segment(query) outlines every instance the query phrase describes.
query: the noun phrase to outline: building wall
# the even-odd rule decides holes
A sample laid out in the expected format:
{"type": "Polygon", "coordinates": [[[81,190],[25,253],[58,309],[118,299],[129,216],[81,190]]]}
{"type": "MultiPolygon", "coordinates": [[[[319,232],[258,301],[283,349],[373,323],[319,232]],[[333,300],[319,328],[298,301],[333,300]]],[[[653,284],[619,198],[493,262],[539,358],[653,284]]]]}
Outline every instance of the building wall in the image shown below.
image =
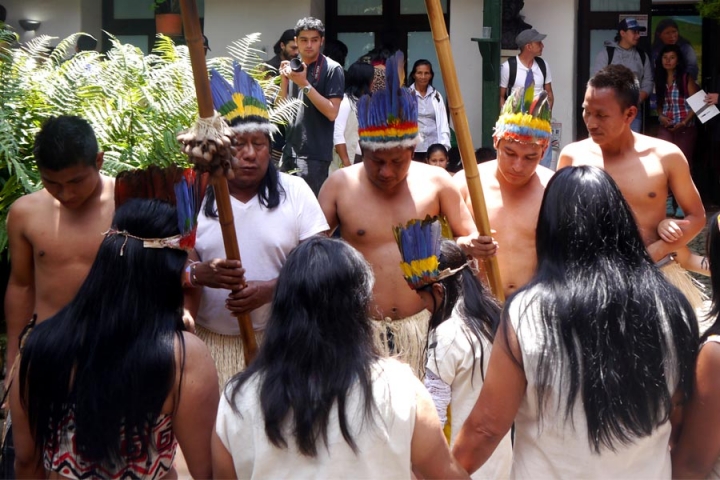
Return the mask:
{"type": "Polygon", "coordinates": [[[553,89],[555,100],[552,117],[562,123],[562,129],[561,147],[575,140],[575,114],[580,112],[580,106],[575,106],[576,90],[575,82],[576,72],[576,50],[577,8],[577,0],[526,0],[521,14],[525,16],[525,21],[531,25],[539,32],[548,35],[544,42],[543,58],[551,68],[553,89]]]}
{"type": "Polygon", "coordinates": [[[294,27],[298,19],[310,15],[313,5],[318,9],[317,0],[277,0],[247,1],[239,2],[223,0],[205,0],[205,33],[209,38],[212,49],[208,56],[228,56],[227,47],[231,42],[251,33],[261,32],[261,43],[256,47],[263,49],[270,59],[274,55],[272,48],[284,30],[294,27]]]}
{"type": "MultiPolygon", "coordinates": [[[[482,59],[476,42],[471,41],[471,37],[481,37],[483,21],[483,4],[475,0],[450,0],[450,39],[464,106],[475,148],[481,147],[482,121],[482,59]]],[[[496,97],[490,101],[497,101],[496,97]]]]}
{"type": "MultiPolygon", "coordinates": [[[[7,23],[14,28],[19,35],[21,41],[27,41],[38,35],[49,35],[62,39],[74,33],[81,31],[83,26],[81,4],[85,4],[88,0],[1,0],[7,11],[7,23]],[[37,20],[43,22],[37,32],[23,32],[17,21],[21,19],[37,20]]],[[[97,18],[94,31],[100,32],[100,19],[98,6],[97,18]]],[[[92,3],[100,3],[96,0],[92,3]]]]}

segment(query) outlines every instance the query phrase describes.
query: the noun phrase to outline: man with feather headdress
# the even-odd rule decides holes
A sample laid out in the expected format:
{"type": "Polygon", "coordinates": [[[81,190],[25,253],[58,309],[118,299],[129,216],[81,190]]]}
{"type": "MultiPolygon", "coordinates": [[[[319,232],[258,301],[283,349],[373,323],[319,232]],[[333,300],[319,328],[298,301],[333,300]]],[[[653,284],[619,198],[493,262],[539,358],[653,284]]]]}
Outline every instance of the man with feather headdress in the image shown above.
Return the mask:
{"type": "Polygon", "coordinates": [[[487,255],[488,246],[477,243],[477,232],[471,216],[449,174],[445,171],[420,162],[411,162],[414,149],[419,140],[417,103],[414,95],[401,85],[402,53],[388,59],[386,88],[360,99],[357,106],[360,140],[363,162],[337,171],[329,177],[320,192],[319,200],[331,229],[340,226],[341,237],[361,252],[372,266],[376,280],[373,292],[372,316],[376,343],[381,352],[398,356],[409,364],[418,376],[422,376],[429,315],[417,294],[407,285],[399,268],[400,257],[392,228],[411,219],[439,215],[446,216],[457,242],[468,255],[487,255]]]}
{"type": "MultiPolygon", "coordinates": [[[[551,133],[550,111],[547,92],[543,91],[535,98],[531,75],[525,88],[516,89],[505,103],[494,130],[494,145],[497,151],[497,159],[477,165],[490,224],[494,231],[494,238],[481,236],[480,240],[489,244],[498,243],[497,258],[504,293],[506,298],[531,279],[537,263],[535,248],[535,230],[545,187],[553,174],[551,170],[539,164],[549,146],[551,133]]],[[[472,213],[471,204],[464,171],[460,171],[453,178],[472,213]]]]}
{"type": "Polygon", "coordinates": [[[233,314],[249,313],[256,336],[260,340],[268,317],[278,273],[290,251],[302,241],[329,228],[312,190],[301,178],[278,172],[271,158],[271,134],[276,128],[270,123],[268,109],[264,94],[259,84],[236,64],[232,86],[216,71],[212,71],[210,80],[214,106],[232,130],[234,154],[231,177],[227,181],[242,262],[225,259],[225,252],[213,189],[209,188],[198,221],[197,240],[190,258],[195,262],[188,267],[188,285],[185,305],[195,320],[197,334],[208,346],[217,365],[221,384],[243,368],[244,361],[239,326],[233,314]]]}

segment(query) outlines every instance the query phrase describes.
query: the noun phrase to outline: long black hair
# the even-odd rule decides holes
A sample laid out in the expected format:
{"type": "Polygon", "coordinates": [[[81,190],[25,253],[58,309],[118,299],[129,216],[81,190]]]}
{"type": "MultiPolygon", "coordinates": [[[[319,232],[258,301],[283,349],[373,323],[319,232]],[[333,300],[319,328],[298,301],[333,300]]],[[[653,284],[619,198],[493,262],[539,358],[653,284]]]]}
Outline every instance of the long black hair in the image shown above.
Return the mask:
{"type": "Polygon", "coordinates": [[[712,299],[711,308],[708,317],[716,319],[706,331],[701,339],[701,342],[711,335],[720,335],[720,225],[718,221],[718,215],[713,215],[707,225],[706,244],[706,258],[709,264],[710,276],[710,281],[712,288],[712,299]]]}
{"type": "Polygon", "coordinates": [[[370,64],[358,61],[352,64],[347,71],[345,79],[345,93],[355,101],[362,96],[371,93],[370,89],[374,75],[374,68],[370,64]]]}
{"type": "MultiPolygon", "coordinates": [[[[151,440],[150,431],[175,383],[175,338],[182,342],[183,325],[181,315],[183,300],[181,277],[187,254],[181,250],[144,248],[141,240],[118,234],[109,234],[103,241],[87,277],[75,298],[57,314],[36,326],[29,336],[23,352],[19,376],[22,403],[27,411],[31,431],[38,447],[48,444],[57,445],[60,427],[72,408],[76,426],[74,441],[84,460],[106,465],[147,454],[151,440]],[[122,428],[126,439],[136,436],[140,438],[142,452],[128,451],[133,442],[121,442],[122,428]]],[[[161,238],[179,234],[177,215],[174,206],[155,200],[130,200],[116,211],[113,223],[115,229],[143,238],[161,238]]]]}
{"type": "Polygon", "coordinates": [[[263,344],[254,362],[230,381],[226,395],[231,404],[245,383],[257,374],[260,380],[259,392],[267,438],[278,448],[287,448],[288,442],[283,432],[287,422],[301,454],[310,457],[317,456],[319,438],[328,443],[327,430],[333,405],[337,402],[339,427],[346,442],[356,452],[357,446],[348,427],[346,405],[351,389],[358,383],[362,394],[365,418],[370,421],[374,410],[371,383],[371,368],[378,355],[374,347],[368,311],[374,280],[370,267],[359,253],[343,241],[316,236],[302,243],[290,253],[279,275],[263,344]]]}
{"type": "Polygon", "coordinates": [[[687,66],[685,57],[679,45],[677,44],[670,44],[664,46],[660,51],[655,62],[655,74],[654,78],[658,111],[662,112],[662,108],[664,104],[667,90],[667,84],[668,74],[663,65],[662,59],[664,54],[671,52],[675,53],[677,58],[677,64],[675,70],[675,82],[679,91],[681,101],[688,96],[686,77],[687,66]]]}
{"type": "MultiPolygon", "coordinates": [[[[672,408],[671,397],[676,387],[682,388],[686,395],[691,392],[698,333],[694,312],[682,293],[669,283],[648,255],[629,207],[612,178],[598,167],[563,167],[549,182],[542,201],[536,235],[538,265],[535,277],[519,291],[531,295],[530,307],[520,310],[520,326],[538,312],[541,345],[536,372],[538,408],[541,418],[551,385],[559,383],[563,392],[556,408],[565,407],[565,418],[571,417],[574,404],[579,395],[584,410],[591,449],[599,453],[602,447],[614,450],[620,445],[632,444],[635,438],[649,436],[658,425],[668,420],[672,408]],[[675,379],[678,385],[668,385],[675,379]]],[[[507,327],[510,307],[506,306],[502,322],[507,327]]],[[[518,298],[517,294],[508,300],[508,306],[518,298]]]]}
{"type": "MultiPolygon", "coordinates": [[[[448,240],[442,240],[439,261],[439,270],[464,268],[455,274],[438,281],[443,288],[444,293],[442,303],[433,310],[428,328],[432,331],[449,318],[455,308],[468,329],[464,332],[470,344],[474,358],[475,352],[472,339],[468,335],[474,336],[480,345],[480,355],[481,375],[484,379],[482,368],[484,360],[483,338],[492,343],[499,323],[500,313],[500,306],[480,282],[472,271],[467,265],[467,259],[463,251],[455,242],[448,240]]],[[[430,290],[433,285],[427,285],[425,289],[430,290]]],[[[473,377],[475,366],[473,362],[473,377]]]]}

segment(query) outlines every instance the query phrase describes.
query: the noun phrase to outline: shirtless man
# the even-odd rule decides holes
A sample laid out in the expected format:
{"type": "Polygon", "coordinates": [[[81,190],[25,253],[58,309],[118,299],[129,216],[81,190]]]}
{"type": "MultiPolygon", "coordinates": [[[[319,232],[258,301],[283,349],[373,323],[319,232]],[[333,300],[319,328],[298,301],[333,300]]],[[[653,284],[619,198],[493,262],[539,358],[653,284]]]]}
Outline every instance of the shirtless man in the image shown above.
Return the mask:
{"type": "MultiPolygon", "coordinates": [[[[519,104],[512,104],[500,116],[495,126],[494,145],[497,151],[497,159],[477,165],[490,224],[493,230],[493,238],[480,236],[480,241],[490,244],[494,242],[498,245],[497,258],[505,298],[527,283],[534,274],[537,262],[535,250],[535,231],[545,187],[554,172],[540,164],[549,145],[551,122],[527,114],[519,117],[515,114],[519,104]],[[543,128],[529,128],[530,123],[543,128]],[[525,133],[524,137],[518,137],[520,131],[525,133]]],[[[472,208],[464,170],[457,173],[453,178],[471,212],[472,208]]],[[[507,102],[515,102],[515,97],[510,97],[507,102]]]]}
{"type": "Polygon", "coordinates": [[[570,165],[593,165],[602,168],[612,176],[632,209],[641,234],[650,255],[656,261],[684,246],[701,230],[705,223],[705,211],[700,197],[691,177],[687,161],[678,147],[671,143],[633,132],[629,127],[636,115],[639,95],[639,84],[633,73],[622,65],[610,65],[601,70],[589,80],[583,104],[583,116],[590,138],[566,146],[560,154],[559,168],[570,165]],[[666,216],[666,201],[669,187],[686,215],[685,221],[678,222],[684,234],[672,243],[661,239],[657,230],[658,225],[666,216]]]}
{"type": "Polygon", "coordinates": [[[114,210],[114,179],[101,174],[100,169],[103,163],[103,152],[98,152],[98,145],[92,128],[84,119],[72,116],[62,116],[49,119],[35,138],[34,153],[43,186],[42,190],[19,198],[10,209],[7,222],[11,263],[11,271],[5,298],[5,312],[8,330],[7,365],[12,365],[18,352],[19,336],[34,313],[41,322],[52,316],[73,299],[87,275],[103,239],[102,233],[110,228],[114,210]]]}
{"type": "MultiPolygon", "coordinates": [[[[374,297],[370,314],[378,322],[373,322],[376,332],[376,344],[385,354],[396,353],[409,364],[416,374],[421,375],[429,316],[420,297],[407,285],[399,266],[402,260],[391,228],[414,219],[422,219],[429,215],[445,215],[460,246],[470,255],[487,255],[494,246],[481,245],[477,240],[477,231],[471,217],[458,191],[452,184],[452,178],[446,171],[412,160],[414,148],[418,141],[417,112],[409,106],[414,102],[413,94],[403,88],[397,100],[400,112],[385,112],[390,116],[402,119],[400,125],[372,124],[380,115],[374,115],[391,92],[384,89],[370,97],[364,97],[358,104],[360,143],[363,154],[363,162],[337,171],[329,177],[320,191],[319,200],[331,230],[340,226],[342,238],[360,251],[372,266],[375,274],[374,297]],[[410,119],[404,115],[411,111],[410,119]]],[[[391,57],[386,68],[388,75],[387,86],[392,84],[392,72],[397,72],[397,58],[391,57]]]]}

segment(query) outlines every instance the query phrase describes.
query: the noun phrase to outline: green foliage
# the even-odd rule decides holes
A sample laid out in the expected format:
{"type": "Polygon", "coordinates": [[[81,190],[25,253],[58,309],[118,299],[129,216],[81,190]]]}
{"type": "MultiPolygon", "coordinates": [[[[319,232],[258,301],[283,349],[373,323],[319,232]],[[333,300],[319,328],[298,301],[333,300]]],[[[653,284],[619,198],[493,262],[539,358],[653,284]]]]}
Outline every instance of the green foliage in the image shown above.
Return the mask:
{"type": "MultiPolygon", "coordinates": [[[[9,207],[19,196],[42,188],[32,154],[34,137],[48,117],[63,114],[78,115],[88,120],[94,129],[105,160],[103,168],[106,174],[115,175],[120,171],[155,164],[188,163],[175,138],[178,132],[191,126],[197,118],[197,104],[188,47],[175,45],[170,38],[159,35],[153,52],[146,56],[133,45],[120,43],[115,37],[110,36],[112,47],[106,54],[82,52],[65,61],[79,34],[75,34],[61,41],[49,56],[51,37],[40,36],[18,48],[11,48],[18,38],[9,30],[0,30],[0,254],[7,246],[5,222],[9,207]]],[[[251,46],[259,40],[259,33],[234,42],[230,50],[232,58],[216,58],[208,60],[208,67],[217,69],[231,80],[233,60],[239,61],[244,69],[258,78],[266,92],[267,98],[274,98],[277,88],[272,78],[266,79],[261,67],[260,53],[251,46]]],[[[271,113],[271,121],[282,123],[290,121],[297,111],[298,101],[279,103],[271,113]]]]}
{"type": "Polygon", "coordinates": [[[696,5],[699,13],[702,17],[713,19],[720,22],[720,0],[703,0],[696,5]]]}

